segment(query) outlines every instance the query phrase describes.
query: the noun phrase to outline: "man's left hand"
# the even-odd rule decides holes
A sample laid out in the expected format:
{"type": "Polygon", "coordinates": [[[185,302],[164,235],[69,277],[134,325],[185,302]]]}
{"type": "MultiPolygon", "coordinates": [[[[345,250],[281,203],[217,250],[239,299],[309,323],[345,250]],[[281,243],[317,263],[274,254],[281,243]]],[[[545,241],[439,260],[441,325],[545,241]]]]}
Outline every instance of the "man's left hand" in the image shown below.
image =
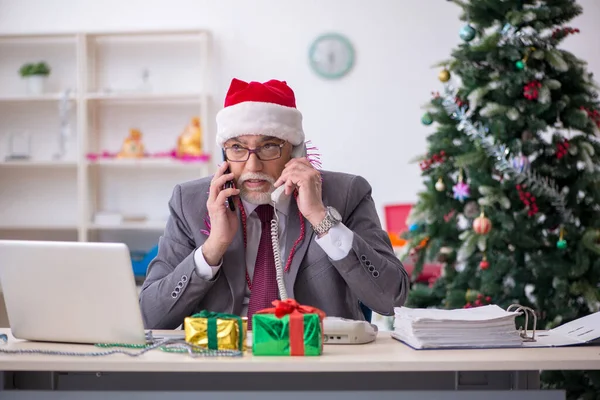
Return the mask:
{"type": "Polygon", "coordinates": [[[314,226],[320,223],[326,217],[326,209],[322,200],[322,187],[321,174],[310,163],[306,158],[294,158],[287,163],[281,175],[274,185],[276,188],[285,184],[285,193],[290,196],[297,187],[298,193],[297,203],[299,210],[310,223],[314,226]]]}

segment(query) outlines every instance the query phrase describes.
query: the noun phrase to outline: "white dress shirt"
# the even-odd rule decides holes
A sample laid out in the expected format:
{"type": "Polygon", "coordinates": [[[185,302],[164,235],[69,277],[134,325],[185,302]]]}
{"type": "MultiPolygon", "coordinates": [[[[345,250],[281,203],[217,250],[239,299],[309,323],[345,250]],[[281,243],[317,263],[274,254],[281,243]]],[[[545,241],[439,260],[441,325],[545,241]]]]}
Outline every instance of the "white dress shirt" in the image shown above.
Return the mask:
{"type": "MultiPolygon", "coordinates": [[[[321,238],[315,237],[315,240],[332,260],[340,260],[347,256],[352,246],[353,238],[354,233],[341,222],[330,229],[328,233],[321,238]]],[[[247,239],[247,245],[245,257],[248,276],[252,280],[262,229],[260,220],[254,211],[259,206],[242,200],[246,215],[247,239]]],[[[285,249],[286,239],[286,231],[288,218],[299,218],[299,214],[293,215],[289,215],[291,197],[283,196],[281,200],[275,207],[279,218],[279,232],[280,252],[283,265],[285,265],[289,256],[289,249],[285,249]]],[[[194,260],[198,274],[203,278],[209,280],[213,278],[220,268],[222,264],[222,259],[217,266],[209,266],[201,251],[202,247],[199,247],[194,254],[194,260]]],[[[246,284],[246,290],[242,315],[246,317],[250,294],[250,290],[246,284]]]]}

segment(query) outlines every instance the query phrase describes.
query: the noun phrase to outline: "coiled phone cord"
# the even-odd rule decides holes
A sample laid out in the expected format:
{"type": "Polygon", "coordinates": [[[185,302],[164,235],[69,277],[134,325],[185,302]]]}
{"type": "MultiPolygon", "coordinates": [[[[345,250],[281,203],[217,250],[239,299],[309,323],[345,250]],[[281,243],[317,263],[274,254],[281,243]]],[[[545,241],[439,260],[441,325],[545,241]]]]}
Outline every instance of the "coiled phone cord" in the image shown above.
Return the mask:
{"type": "Polygon", "coordinates": [[[279,242],[278,230],[279,222],[279,217],[276,211],[274,213],[274,217],[271,221],[271,232],[272,244],[274,256],[276,271],[276,277],[280,300],[286,300],[288,297],[283,278],[283,268],[280,251],[279,242]]]}

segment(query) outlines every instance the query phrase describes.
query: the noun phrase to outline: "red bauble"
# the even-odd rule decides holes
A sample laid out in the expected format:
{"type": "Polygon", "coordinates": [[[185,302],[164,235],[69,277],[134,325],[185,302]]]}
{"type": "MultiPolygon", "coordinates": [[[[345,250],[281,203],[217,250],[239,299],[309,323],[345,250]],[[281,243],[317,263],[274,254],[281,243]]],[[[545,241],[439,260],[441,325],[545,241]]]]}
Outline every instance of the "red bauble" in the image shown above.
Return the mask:
{"type": "Polygon", "coordinates": [[[492,227],[492,224],[490,220],[482,214],[474,220],[473,224],[473,228],[476,233],[482,235],[489,233],[492,227]]]}
{"type": "Polygon", "coordinates": [[[482,270],[487,270],[489,267],[489,262],[485,259],[481,261],[479,265],[482,270]]]}

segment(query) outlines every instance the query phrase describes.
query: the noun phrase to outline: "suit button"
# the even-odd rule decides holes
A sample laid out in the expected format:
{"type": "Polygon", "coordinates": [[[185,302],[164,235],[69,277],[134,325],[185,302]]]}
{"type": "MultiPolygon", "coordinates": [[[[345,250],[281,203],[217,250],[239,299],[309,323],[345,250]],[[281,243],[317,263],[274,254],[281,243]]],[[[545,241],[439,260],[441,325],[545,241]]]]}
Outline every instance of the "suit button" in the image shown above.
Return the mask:
{"type": "Polygon", "coordinates": [[[177,288],[183,288],[183,282],[180,281],[179,283],[178,281],[177,288]]]}
{"type": "Polygon", "coordinates": [[[376,271],[376,270],[372,272],[372,276],[376,278],[380,275],[378,271],[376,271]]]}
{"type": "Polygon", "coordinates": [[[365,255],[361,255],[360,257],[361,261],[365,262],[366,260],[367,262],[367,257],[365,255]]]}
{"type": "Polygon", "coordinates": [[[369,265],[368,269],[371,273],[372,272],[375,270],[375,267],[371,265],[369,265]]]}
{"type": "Polygon", "coordinates": [[[180,287],[176,287],[174,290],[175,293],[180,293],[181,289],[180,287]]]}
{"type": "Polygon", "coordinates": [[[171,293],[172,298],[177,298],[178,295],[175,291],[171,293]]]}
{"type": "Polygon", "coordinates": [[[185,275],[181,277],[181,281],[185,283],[187,280],[188,279],[187,276],[186,277],[185,275]]]}

